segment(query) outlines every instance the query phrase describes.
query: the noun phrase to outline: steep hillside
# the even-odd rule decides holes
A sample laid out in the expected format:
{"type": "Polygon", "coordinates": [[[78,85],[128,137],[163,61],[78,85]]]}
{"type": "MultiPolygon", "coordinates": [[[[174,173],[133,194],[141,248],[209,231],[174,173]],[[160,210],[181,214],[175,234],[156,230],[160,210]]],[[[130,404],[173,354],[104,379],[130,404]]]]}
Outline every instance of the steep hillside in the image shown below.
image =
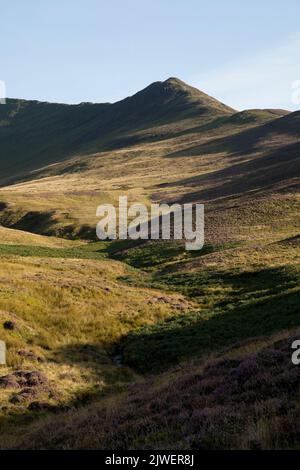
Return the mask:
{"type": "Polygon", "coordinates": [[[299,327],[300,231],[299,165],[300,145],[299,112],[289,113],[283,110],[248,110],[237,112],[177,79],[172,78],[164,82],[156,82],[133,96],[114,104],[83,104],[74,106],[13,100],[0,107],[0,337],[8,344],[7,365],[0,370],[0,439],[2,448],[178,448],[183,449],[295,447],[299,445],[298,428],[293,427],[299,416],[298,396],[299,374],[290,361],[290,345],[299,327]],[[205,246],[200,252],[188,252],[181,241],[131,241],[95,242],[96,208],[101,203],[118,203],[119,196],[126,194],[132,202],[205,202],[205,246]]]}
{"type": "MultiPolygon", "coordinates": [[[[30,101],[8,99],[6,105],[0,107],[0,163],[1,181],[13,181],[31,171],[39,169],[48,164],[58,162],[76,153],[84,153],[101,150],[111,147],[119,147],[135,141],[135,132],[168,124],[168,133],[175,124],[183,129],[189,128],[189,123],[181,122],[193,117],[195,122],[204,118],[209,120],[214,117],[233,114],[233,110],[207,95],[177,79],[172,78],[162,82],[156,82],[133,96],[113,104],[100,104],[82,103],[78,105],[69,105],[30,101]]],[[[141,140],[147,140],[146,136],[141,140]]]]}
{"type": "Polygon", "coordinates": [[[298,392],[300,384],[300,370],[292,365],[290,359],[290,345],[300,335],[291,332],[284,335],[236,344],[218,356],[195,363],[187,363],[169,373],[148,380],[144,383],[131,386],[128,391],[114,400],[110,398],[76,412],[72,411],[40,422],[32,426],[28,436],[20,437],[15,447],[30,449],[105,449],[121,450],[144,449],[217,450],[240,449],[244,450],[283,449],[297,449],[299,445],[299,405],[298,392]]]}
{"type": "Polygon", "coordinates": [[[205,248],[198,253],[186,252],[181,242],[137,243],[112,242],[84,243],[48,238],[3,228],[0,249],[0,331],[8,347],[8,365],[0,371],[0,438],[2,448],[177,448],[265,448],[298,446],[298,434],[289,426],[287,433],[280,430],[287,423],[296,422],[299,411],[297,396],[299,385],[299,369],[290,362],[290,347],[299,324],[299,198],[295,194],[277,195],[263,197],[254,207],[251,201],[232,204],[225,209],[208,213],[205,248]]]}
{"type": "Polygon", "coordinates": [[[203,143],[190,145],[188,144],[181,150],[168,156],[175,160],[190,157],[196,158],[207,156],[214,160],[222,155],[223,168],[211,168],[203,174],[181,179],[158,187],[163,187],[166,193],[171,192],[172,186],[184,188],[184,201],[211,201],[217,199],[249,195],[253,196],[280,191],[296,191],[299,187],[300,163],[300,112],[289,113],[282,116],[279,111],[279,118],[261,123],[261,118],[265,113],[247,111],[233,115],[223,124],[223,128],[227,127],[229,122],[244,123],[255,122],[259,124],[245,128],[245,124],[238,132],[228,132],[220,137],[210,138],[203,143]]]}
{"type": "Polygon", "coordinates": [[[223,199],[286,191],[295,191],[298,183],[299,113],[289,113],[283,110],[248,110],[238,113],[214,99],[177,79],[171,78],[164,82],[156,82],[133,96],[113,104],[84,104],[71,106],[55,104],[9,100],[7,105],[1,107],[0,148],[0,163],[2,188],[0,192],[0,221],[4,226],[50,235],[90,239],[95,237],[95,208],[102,202],[117,202],[120,194],[126,193],[131,201],[139,200],[149,205],[152,200],[165,201],[219,201],[223,199]]]}

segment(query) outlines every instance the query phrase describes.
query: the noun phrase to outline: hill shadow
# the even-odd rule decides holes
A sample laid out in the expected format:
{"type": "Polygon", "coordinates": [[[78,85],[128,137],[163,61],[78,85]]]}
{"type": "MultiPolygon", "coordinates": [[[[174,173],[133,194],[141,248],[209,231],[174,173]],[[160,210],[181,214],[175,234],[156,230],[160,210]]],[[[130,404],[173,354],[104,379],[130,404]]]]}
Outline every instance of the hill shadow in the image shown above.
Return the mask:
{"type": "Polygon", "coordinates": [[[198,189],[194,192],[190,191],[188,195],[184,195],[179,202],[188,202],[198,200],[205,200],[225,197],[253,191],[259,191],[271,189],[278,183],[286,180],[287,185],[293,188],[295,183],[294,179],[299,177],[300,173],[300,142],[287,145],[261,156],[257,156],[251,160],[240,162],[229,167],[206,174],[183,179],[172,183],[165,183],[155,186],[159,189],[173,186],[190,188],[203,186],[203,189],[198,189]],[[210,188],[204,188],[209,184],[210,188]]]}
{"type": "Polygon", "coordinates": [[[212,139],[208,142],[201,145],[194,146],[179,152],[170,153],[165,157],[181,157],[187,155],[192,156],[202,154],[227,153],[231,155],[248,155],[254,152],[260,140],[265,139],[274,135],[278,135],[283,134],[289,136],[300,137],[300,112],[295,112],[283,117],[275,119],[262,125],[256,126],[238,133],[216,139],[212,139]]]}
{"type": "Polygon", "coordinates": [[[300,296],[298,292],[280,293],[272,298],[265,298],[243,305],[237,305],[222,312],[216,311],[214,315],[208,319],[203,317],[199,314],[178,317],[165,323],[131,335],[124,339],[122,348],[124,363],[143,373],[148,372],[155,373],[177,364],[184,360],[198,357],[203,354],[219,351],[237,342],[251,338],[264,336],[300,325],[299,306],[300,296]]]}

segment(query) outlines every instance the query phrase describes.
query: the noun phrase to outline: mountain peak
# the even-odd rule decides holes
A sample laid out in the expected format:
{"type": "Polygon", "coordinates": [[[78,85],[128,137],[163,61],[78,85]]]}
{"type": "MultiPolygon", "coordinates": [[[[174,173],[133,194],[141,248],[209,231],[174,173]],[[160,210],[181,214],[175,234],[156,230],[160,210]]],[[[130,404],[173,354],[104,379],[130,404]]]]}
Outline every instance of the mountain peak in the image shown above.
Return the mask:
{"type": "Polygon", "coordinates": [[[198,90],[189,85],[183,81],[176,77],[171,77],[166,80],[162,82],[160,82],[163,86],[168,88],[176,92],[182,91],[182,92],[191,94],[198,93],[202,93],[198,90]]]}
{"type": "Polygon", "coordinates": [[[170,77],[163,82],[165,84],[167,84],[180,86],[184,85],[185,87],[187,84],[178,78],[176,77],[170,77]]]}
{"type": "Polygon", "coordinates": [[[202,94],[202,92],[196,88],[192,87],[182,80],[176,77],[170,77],[164,81],[160,82],[154,82],[165,88],[171,89],[175,91],[181,91],[186,93],[193,94],[197,93],[198,94],[202,94]]]}
{"type": "Polygon", "coordinates": [[[168,107],[170,112],[176,112],[183,111],[187,114],[195,115],[195,113],[202,114],[218,115],[223,114],[227,115],[235,112],[234,110],[198,89],[189,85],[183,81],[176,77],[170,77],[164,81],[157,81],[149,85],[134,95],[123,100],[123,103],[131,102],[131,105],[143,106],[144,110],[148,107],[155,107],[159,109],[165,114],[168,107]]]}

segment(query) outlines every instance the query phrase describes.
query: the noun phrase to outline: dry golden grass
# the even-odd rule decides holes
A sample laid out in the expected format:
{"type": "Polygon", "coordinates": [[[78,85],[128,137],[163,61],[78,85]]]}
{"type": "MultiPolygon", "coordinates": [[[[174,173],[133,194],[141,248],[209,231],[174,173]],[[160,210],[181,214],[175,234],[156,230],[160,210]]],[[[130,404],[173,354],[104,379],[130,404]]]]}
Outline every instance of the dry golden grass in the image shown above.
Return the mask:
{"type": "MultiPolygon", "coordinates": [[[[161,302],[162,292],[154,289],[129,287],[117,279],[127,273],[128,268],[120,262],[108,260],[61,259],[9,256],[2,256],[0,262],[0,321],[1,339],[7,343],[7,367],[0,368],[2,376],[14,369],[36,369],[45,373],[58,392],[58,403],[70,402],[83,392],[100,391],[112,383],[123,382],[135,376],[131,371],[120,367],[113,362],[114,344],[126,333],[143,325],[163,320],[174,313],[180,304],[187,310],[193,305],[178,294],[169,294],[161,302]],[[44,361],[38,362],[18,355],[23,350],[32,352],[44,361]],[[15,325],[14,330],[7,330],[2,327],[5,321],[12,321],[15,325]]],[[[41,240],[53,247],[58,241],[28,234],[28,242],[42,244],[41,240]]],[[[1,391],[0,396],[2,406],[8,406],[8,411],[16,408],[8,402],[12,395],[12,391],[1,391]]],[[[5,231],[7,242],[16,242],[14,231],[5,231]]]]}
{"type": "MultiPolygon", "coordinates": [[[[119,195],[128,195],[129,203],[137,201],[148,205],[153,201],[167,202],[206,201],[206,242],[212,250],[193,257],[179,251],[173,256],[152,250],[154,264],[147,269],[143,264],[148,253],[144,246],[136,255],[130,251],[123,253],[125,263],[110,259],[104,249],[97,252],[98,259],[86,259],[66,251],[87,246],[86,242],[66,240],[0,227],[1,245],[18,246],[24,253],[0,250],[0,336],[8,346],[7,367],[1,367],[1,376],[16,370],[38,370],[45,374],[55,393],[51,398],[41,391],[34,399],[56,406],[82,404],[88,398],[97,400],[97,405],[60,419],[71,427],[107,406],[112,414],[123,399],[118,392],[127,382],[143,382],[143,378],[128,367],[116,364],[113,359],[124,337],[131,332],[140,332],[147,326],[174,322],[177,326],[174,343],[181,340],[180,317],[205,312],[213,319],[214,311],[231,302],[233,312],[239,303],[250,304],[266,296],[276,303],[276,294],[298,295],[298,287],[293,284],[299,269],[299,244],[288,241],[299,235],[300,198],[296,192],[297,176],[288,174],[280,179],[276,173],[278,163],[281,171],[292,167],[288,152],[281,155],[288,163],[275,161],[274,168],[259,166],[269,154],[299,141],[297,134],[281,132],[245,137],[246,147],[239,147],[238,135],[261,125],[271,119],[269,113],[254,112],[254,121],[226,121],[214,124],[202,122],[201,117],[184,119],[135,132],[135,143],[119,149],[77,154],[28,174],[24,181],[0,189],[0,223],[16,228],[29,213],[50,216],[45,222],[37,217],[27,230],[81,238],[80,229],[86,225],[94,235],[97,221],[95,208],[102,203],[117,204],[119,195]],[[246,276],[253,272],[260,272],[262,285],[246,276]],[[9,320],[16,324],[13,330],[3,329],[2,324],[9,320]],[[294,276],[284,276],[284,269],[292,270],[294,276]],[[276,293],[272,292],[274,278],[278,284],[276,293]],[[19,352],[26,351],[35,355],[28,358],[19,352]],[[244,274],[250,287],[242,285],[244,274]],[[127,264],[141,268],[134,269],[127,264]]],[[[27,408],[33,398],[18,404],[10,402],[16,390],[0,388],[0,437],[7,435],[12,446],[17,435],[28,431],[28,424],[21,419],[36,416],[27,408]]],[[[203,366],[215,362],[218,354],[204,352],[201,360],[185,363],[151,381],[152,391],[159,393],[162,385],[172,384],[173,378],[179,379],[183,370],[188,369],[191,374],[202,372],[203,366]]],[[[248,355],[291,333],[291,328],[273,335],[253,338],[225,353],[226,359],[248,355]]],[[[91,448],[99,442],[95,428],[84,438],[91,448]]],[[[159,357],[163,363],[169,345],[167,339],[159,357]]],[[[252,429],[253,435],[267,433],[264,429],[252,429]]]]}
{"type": "MultiPolygon", "coordinates": [[[[253,145],[253,149],[245,155],[243,148],[239,151],[234,140],[236,136],[250,133],[263,122],[231,123],[202,129],[196,126],[193,130],[192,122],[185,123],[187,129],[181,128],[168,138],[147,142],[137,143],[129,147],[114,150],[75,156],[44,168],[37,174],[33,173],[28,176],[28,181],[0,188],[0,202],[8,204],[10,219],[6,217],[5,225],[12,225],[28,212],[52,213],[51,225],[54,234],[71,226],[79,228],[85,225],[93,231],[97,222],[96,209],[99,204],[106,203],[117,204],[119,195],[127,195],[130,203],[137,201],[149,205],[151,201],[206,201],[212,209],[229,207],[242,201],[250,202],[262,196],[269,197],[276,193],[282,195],[287,189],[296,187],[298,176],[285,175],[281,181],[271,173],[279,166],[276,157],[271,167],[268,158],[264,168],[264,159],[271,152],[282,151],[283,158],[288,158],[285,147],[298,141],[298,134],[267,133],[264,141],[260,140],[256,144],[254,133],[249,145],[253,145]],[[268,178],[255,179],[256,175],[268,173],[268,178]]],[[[267,217],[281,204],[270,201],[267,217]]],[[[264,233],[264,224],[256,224],[258,233],[264,233]]],[[[287,159],[287,165],[281,165],[283,172],[292,165],[287,159]]],[[[246,238],[249,224],[246,219],[244,226],[246,238]]],[[[0,221],[5,219],[5,209],[0,216],[0,221]]],[[[233,217],[234,210],[228,214],[233,217]]]]}
{"type": "Polygon", "coordinates": [[[0,244],[17,245],[35,246],[39,246],[53,248],[69,248],[82,245],[83,242],[79,241],[78,242],[74,242],[65,239],[53,237],[48,237],[19,230],[12,229],[0,226],[0,244]]]}

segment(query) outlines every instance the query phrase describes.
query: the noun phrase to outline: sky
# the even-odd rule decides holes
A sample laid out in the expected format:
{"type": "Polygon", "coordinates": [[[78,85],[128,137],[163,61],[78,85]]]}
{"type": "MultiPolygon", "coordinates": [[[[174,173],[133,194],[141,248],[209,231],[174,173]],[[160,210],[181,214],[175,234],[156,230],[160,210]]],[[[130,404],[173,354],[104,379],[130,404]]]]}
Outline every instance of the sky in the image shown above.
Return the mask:
{"type": "Polygon", "coordinates": [[[300,0],[208,0],[49,0],[0,0],[0,42],[1,46],[0,78],[5,84],[8,97],[70,103],[87,102],[114,102],[134,93],[156,80],[164,80],[171,76],[179,78],[239,110],[253,108],[281,108],[295,110],[300,108],[300,0]]]}

